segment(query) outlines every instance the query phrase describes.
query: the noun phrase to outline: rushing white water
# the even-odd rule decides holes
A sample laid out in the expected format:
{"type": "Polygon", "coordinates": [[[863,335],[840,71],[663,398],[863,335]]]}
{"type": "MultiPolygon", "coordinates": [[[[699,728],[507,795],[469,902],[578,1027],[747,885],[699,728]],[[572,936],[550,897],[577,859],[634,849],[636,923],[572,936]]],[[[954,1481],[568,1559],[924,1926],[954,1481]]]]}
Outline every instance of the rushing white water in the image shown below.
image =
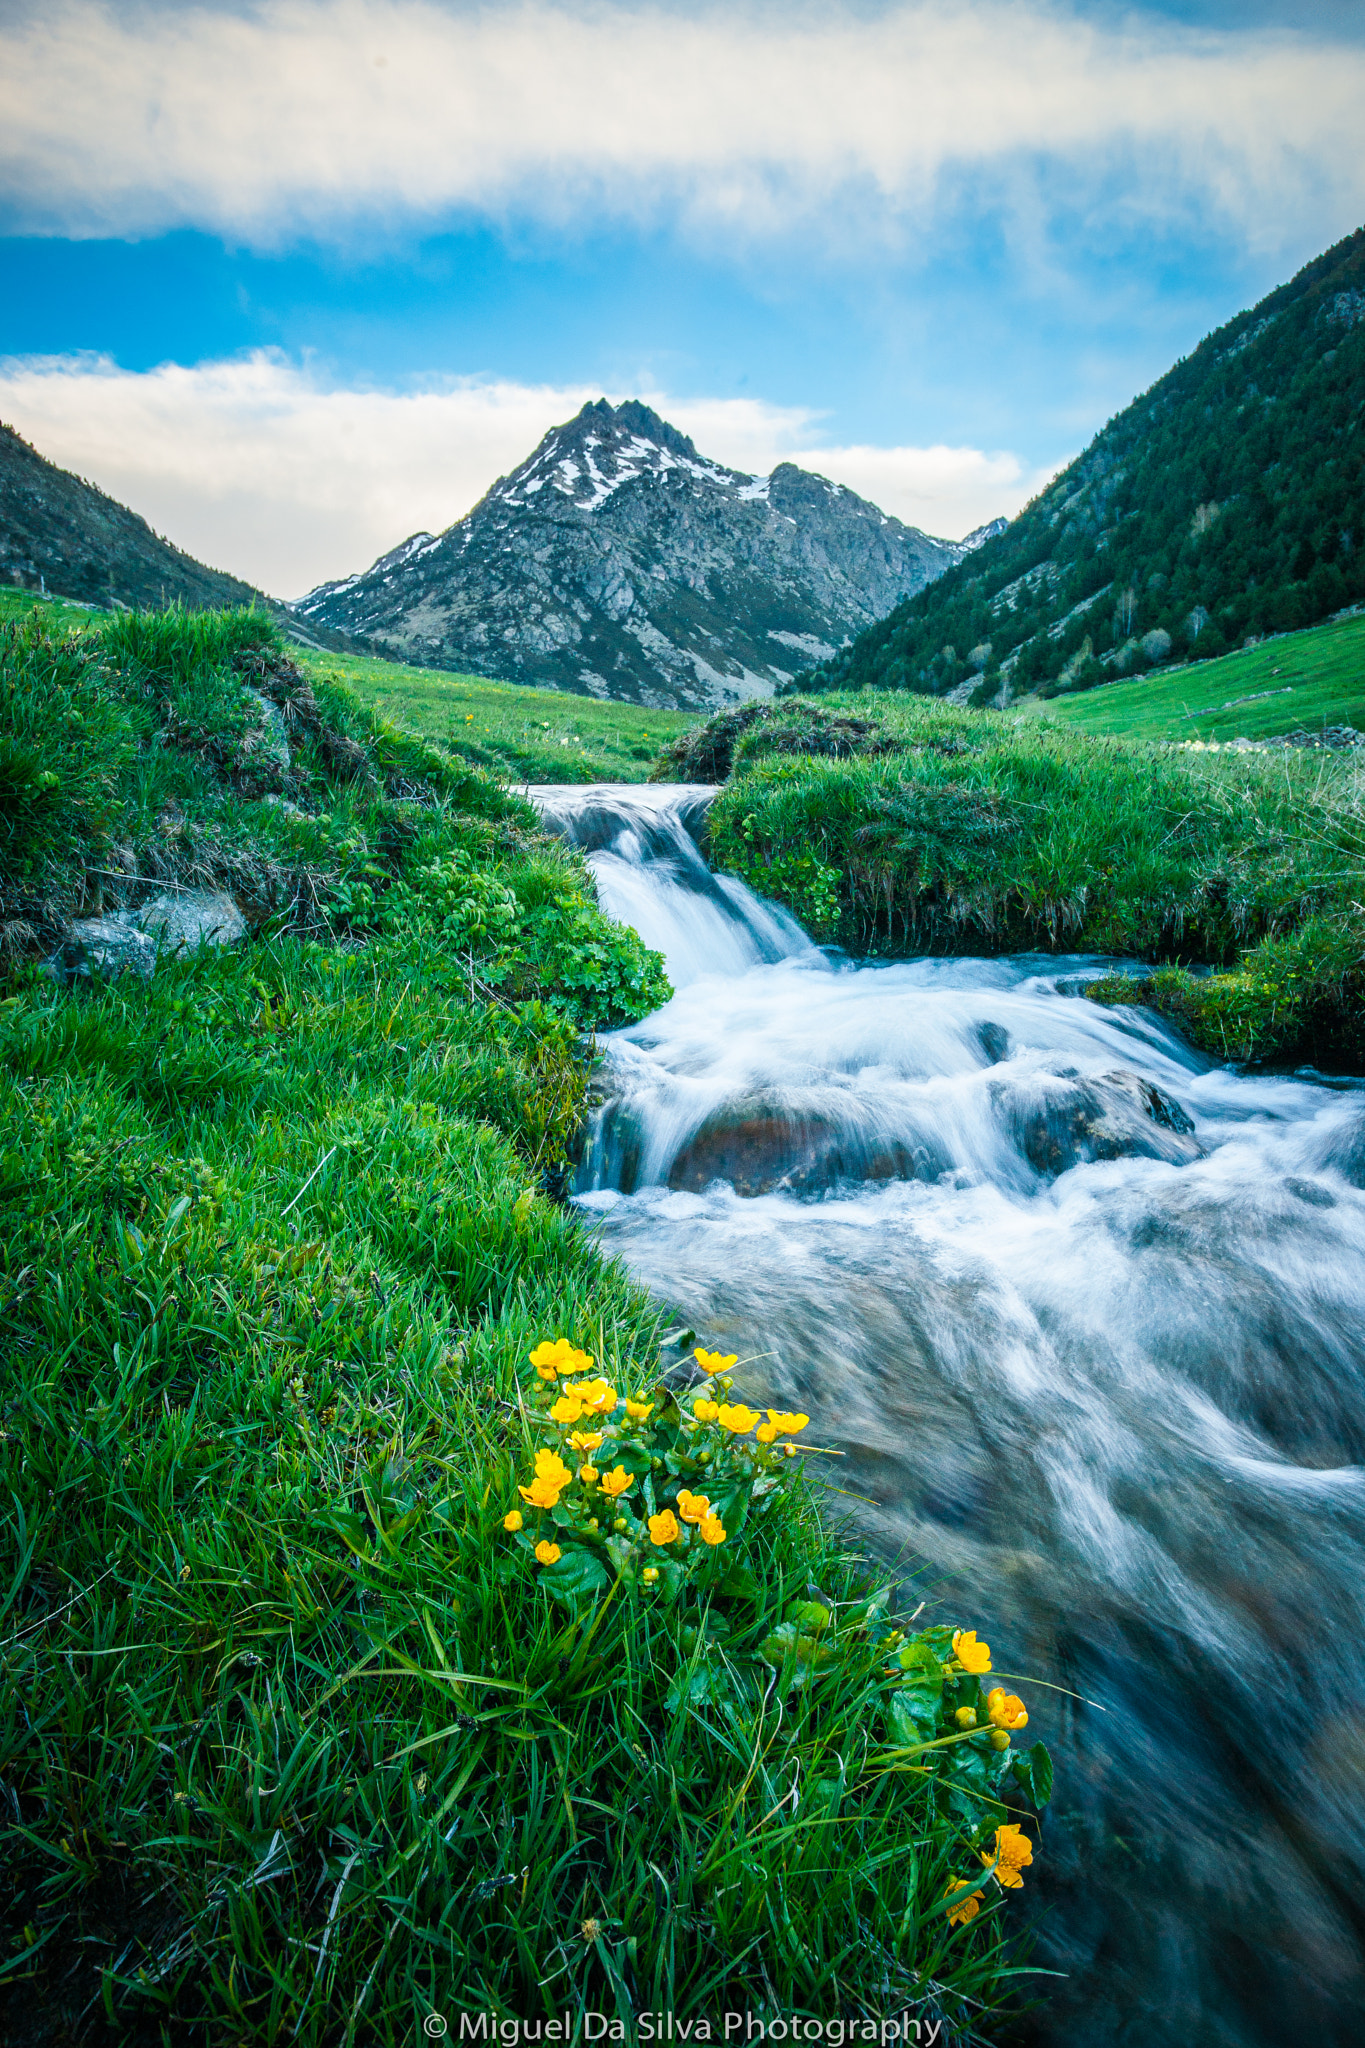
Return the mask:
{"type": "Polygon", "coordinates": [[[579,1199],[610,1249],[712,1344],[740,1353],[752,1388],[813,1413],[823,1442],[843,1450],[843,1501],[878,1548],[995,1644],[997,1667],[1070,1689],[1032,1696],[1033,1724],[1056,1748],[1059,1789],[1030,1896],[1047,1902],[1038,1959],[1068,1974],[1026,2037],[1076,2048],[1112,2043],[1355,2043],[1365,2007],[1365,1295],[1365,1096],[1358,1085],[1213,1068],[1146,1013],[1105,1010],[1077,993],[1099,962],[1050,959],[919,961],[870,968],[827,957],[736,883],[716,884],[684,837],[701,815],[693,794],[556,792],[557,827],[588,845],[606,905],[665,948],[678,992],[668,1007],[607,1042],[610,1091],[586,1149],[579,1199]]]}

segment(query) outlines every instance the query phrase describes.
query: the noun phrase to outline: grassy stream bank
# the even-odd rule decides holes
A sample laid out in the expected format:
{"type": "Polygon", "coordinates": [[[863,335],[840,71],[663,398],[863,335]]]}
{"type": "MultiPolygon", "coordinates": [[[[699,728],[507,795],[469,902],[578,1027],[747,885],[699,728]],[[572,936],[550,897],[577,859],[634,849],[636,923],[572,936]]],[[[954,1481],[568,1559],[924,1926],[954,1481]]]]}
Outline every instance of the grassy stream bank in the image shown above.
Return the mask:
{"type": "Polygon", "coordinates": [[[39,610],[6,627],[0,649],[0,1348],[4,1544],[0,1602],[0,1832],[9,1882],[0,1930],[0,2030],[7,2041],[412,2042],[428,2014],[604,2015],[631,2040],[642,2010],[939,2021],[946,2041],[989,2039],[1014,1986],[1004,1913],[1048,1789],[1046,1758],[1009,1738],[1022,1710],[991,1685],[985,1648],[942,1627],[903,1636],[867,1568],[828,1532],[793,1460],[781,1468],[725,1393],[709,1421],[658,1386],[659,1314],[557,1200],[591,1065],[591,1033],[650,1010],[667,991],[659,959],[597,912],[583,868],[491,774],[388,725],[340,686],[297,669],[266,623],[249,615],[123,615],[70,636],[39,610]],[[70,921],[129,918],[152,898],[225,892],[250,926],[241,944],[162,958],[150,978],[82,973],[70,921]],[[619,1475],[530,1473],[561,1424],[527,1361],[550,1338],[577,1344],[607,1390],[591,1396],[619,1475]],[[542,1563],[518,1522],[523,1496],[555,1537],[542,1563]],[[38,963],[64,945],[68,972],[54,981],[38,963]],[[720,1512],[688,1518],[703,1484],[720,1512]]]}
{"type": "Polygon", "coordinates": [[[914,697],[872,692],[724,714],[676,743],[657,774],[727,782],[710,813],[711,860],[790,907],[815,936],[859,954],[1038,951],[1101,953],[1156,966],[1091,988],[1103,1000],[1154,1003],[1216,1059],[1306,1061],[1361,1070],[1365,1060],[1365,774],[1359,751],[1201,754],[1116,738],[1081,736],[1039,720],[939,706],[914,697]]]}

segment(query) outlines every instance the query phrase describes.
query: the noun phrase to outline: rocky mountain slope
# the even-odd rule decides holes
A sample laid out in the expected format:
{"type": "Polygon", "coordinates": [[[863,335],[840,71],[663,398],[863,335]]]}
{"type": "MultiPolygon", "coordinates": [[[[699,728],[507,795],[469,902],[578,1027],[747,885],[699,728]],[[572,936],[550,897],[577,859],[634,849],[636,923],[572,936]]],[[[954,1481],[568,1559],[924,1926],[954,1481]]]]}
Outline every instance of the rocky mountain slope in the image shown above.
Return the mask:
{"type": "Polygon", "coordinates": [[[154,533],[141,517],[84,480],[50,463],[12,429],[0,423],[0,580],[111,608],[115,602],[139,608],[179,601],[191,608],[234,606],[261,600],[249,584],[205,566],[154,533]]]}
{"type": "Polygon", "coordinates": [[[965,546],[929,538],[851,492],[788,463],[759,479],[701,458],[692,441],[641,403],[599,401],[548,434],[529,459],[443,534],[415,534],[359,575],[315,589],[294,608],[307,621],[358,635],[407,661],[652,705],[706,706],[766,695],[961,559],[965,546]]]}
{"type": "Polygon", "coordinates": [[[1002,533],[800,681],[803,688],[880,685],[987,703],[1033,689],[1052,696],[1174,660],[1220,654],[1264,634],[1309,625],[1365,597],[1365,235],[1363,228],[1306,267],[1297,277],[1213,334],[1103,430],[1079,458],[1002,533]]]}

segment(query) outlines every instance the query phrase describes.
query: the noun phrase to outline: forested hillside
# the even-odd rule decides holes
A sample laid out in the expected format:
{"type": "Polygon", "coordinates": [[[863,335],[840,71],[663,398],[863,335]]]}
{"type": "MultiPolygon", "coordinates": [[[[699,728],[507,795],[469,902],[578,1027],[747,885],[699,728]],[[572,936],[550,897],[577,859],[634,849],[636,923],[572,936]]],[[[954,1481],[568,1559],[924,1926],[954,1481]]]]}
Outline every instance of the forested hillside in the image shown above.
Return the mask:
{"type": "Polygon", "coordinates": [[[885,686],[983,703],[1008,692],[1073,690],[1174,659],[1220,654],[1254,636],[1313,624],[1365,595],[1365,228],[1311,263],[1296,278],[1216,332],[1103,430],[1080,457],[1004,531],[799,682],[802,688],[885,686]]]}

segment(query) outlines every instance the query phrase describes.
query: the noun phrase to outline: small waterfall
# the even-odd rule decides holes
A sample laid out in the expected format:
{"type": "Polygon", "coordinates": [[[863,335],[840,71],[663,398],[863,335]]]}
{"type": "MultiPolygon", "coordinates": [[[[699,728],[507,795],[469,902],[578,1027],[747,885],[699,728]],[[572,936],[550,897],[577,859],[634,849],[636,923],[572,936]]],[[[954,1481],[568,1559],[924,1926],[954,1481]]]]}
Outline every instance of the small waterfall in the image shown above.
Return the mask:
{"type": "Polygon", "coordinates": [[[1365,2005],[1365,1449],[1365,1089],[1313,1075],[1248,1075],[1211,1065],[1152,1017],[1086,1001],[1094,959],[918,960],[870,967],[825,954],[748,891],[708,876],[692,838],[704,809],[697,792],[549,792],[559,827],[588,849],[606,905],[667,950],[678,993],[664,1009],[606,1042],[609,1089],[586,1148],[578,1199],[609,1249],[704,1337],[746,1360],[750,1387],[812,1412],[823,1442],[844,1452],[835,1494],[877,1551],[997,1644],[997,1665],[1063,1689],[1031,1694],[1032,1725],[1056,1750],[1059,1782],[1030,1899],[1044,1906],[1037,1960],[1065,1974],[1018,2038],[1069,2048],[1115,2043],[1237,2048],[1355,2043],[1365,2005]]]}
{"type": "Polygon", "coordinates": [[[663,953],[675,990],[710,976],[735,977],[754,965],[813,952],[812,944],[795,921],[777,905],[765,903],[734,878],[712,876],[697,846],[714,789],[683,785],[596,785],[585,788],[532,784],[527,793],[540,811],[544,827],[582,849],[592,870],[601,906],[613,917],[637,930],[648,945],[663,953]]]}

